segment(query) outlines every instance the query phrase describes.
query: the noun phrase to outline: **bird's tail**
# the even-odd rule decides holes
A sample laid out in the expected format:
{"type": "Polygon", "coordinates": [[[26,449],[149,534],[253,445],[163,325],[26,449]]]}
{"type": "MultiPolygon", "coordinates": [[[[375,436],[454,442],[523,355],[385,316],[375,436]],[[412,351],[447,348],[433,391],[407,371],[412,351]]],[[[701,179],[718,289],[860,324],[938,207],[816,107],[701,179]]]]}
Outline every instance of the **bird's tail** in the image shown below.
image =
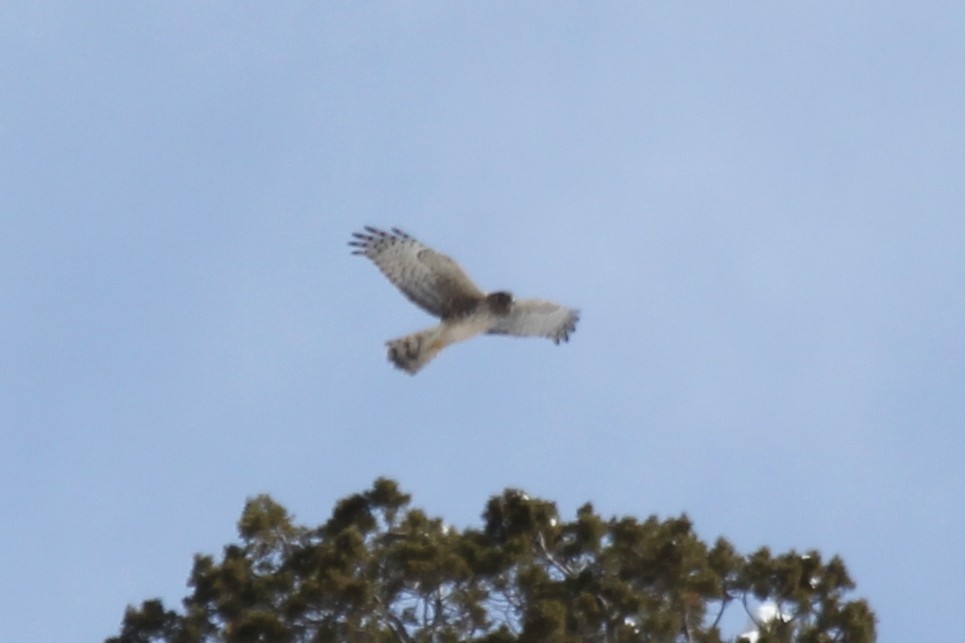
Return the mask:
{"type": "Polygon", "coordinates": [[[398,368],[414,375],[449,343],[444,336],[442,326],[437,326],[396,339],[387,342],[389,360],[398,368]]]}

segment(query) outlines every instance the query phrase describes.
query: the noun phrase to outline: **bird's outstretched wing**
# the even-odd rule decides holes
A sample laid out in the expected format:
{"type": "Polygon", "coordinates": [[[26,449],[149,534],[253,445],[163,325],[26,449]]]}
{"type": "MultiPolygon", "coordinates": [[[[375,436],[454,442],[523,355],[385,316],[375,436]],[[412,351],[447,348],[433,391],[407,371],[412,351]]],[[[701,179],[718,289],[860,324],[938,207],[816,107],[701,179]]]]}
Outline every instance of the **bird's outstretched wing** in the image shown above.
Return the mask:
{"type": "Polygon", "coordinates": [[[541,336],[550,338],[557,344],[562,341],[568,341],[570,333],[574,332],[579,318],[579,310],[564,307],[549,301],[529,299],[514,302],[509,314],[496,322],[488,332],[494,334],[505,334],[517,336],[541,336]]]}
{"type": "Polygon", "coordinates": [[[472,309],[484,294],[452,259],[431,249],[396,227],[389,232],[365,225],[364,232],[353,233],[354,239],[348,243],[354,248],[353,253],[370,258],[386,277],[395,285],[414,303],[431,314],[444,318],[472,309]]]}

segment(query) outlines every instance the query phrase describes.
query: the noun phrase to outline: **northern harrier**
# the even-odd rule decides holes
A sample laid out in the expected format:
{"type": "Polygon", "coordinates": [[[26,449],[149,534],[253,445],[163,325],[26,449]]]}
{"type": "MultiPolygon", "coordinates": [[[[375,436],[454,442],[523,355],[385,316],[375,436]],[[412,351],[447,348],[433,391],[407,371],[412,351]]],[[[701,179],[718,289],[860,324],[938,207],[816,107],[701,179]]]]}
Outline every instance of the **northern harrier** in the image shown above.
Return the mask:
{"type": "Polygon", "coordinates": [[[349,245],[354,247],[353,253],[370,258],[387,278],[418,306],[441,320],[439,325],[387,342],[389,359],[399,368],[413,375],[446,346],[484,333],[520,336],[544,336],[556,342],[567,341],[579,318],[579,311],[546,301],[533,299],[515,300],[509,292],[499,291],[488,294],[483,293],[452,259],[429,248],[396,227],[389,232],[367,226],[364,232],[354,233],[349,245]]]}

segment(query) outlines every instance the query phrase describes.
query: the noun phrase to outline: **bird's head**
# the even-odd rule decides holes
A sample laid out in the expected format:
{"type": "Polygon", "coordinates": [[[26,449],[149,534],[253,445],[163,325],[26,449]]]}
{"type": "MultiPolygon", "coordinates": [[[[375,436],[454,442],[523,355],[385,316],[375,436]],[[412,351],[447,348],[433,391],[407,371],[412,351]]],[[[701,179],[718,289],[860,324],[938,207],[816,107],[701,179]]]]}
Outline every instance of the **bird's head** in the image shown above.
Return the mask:
{"type": "Polygon", "coordinates": [[[514,300],[513,295],[507,291],[497,291],[487,295],[486,299],[490,309],[494,314],[505,315],[509,313],[514,300]]]}

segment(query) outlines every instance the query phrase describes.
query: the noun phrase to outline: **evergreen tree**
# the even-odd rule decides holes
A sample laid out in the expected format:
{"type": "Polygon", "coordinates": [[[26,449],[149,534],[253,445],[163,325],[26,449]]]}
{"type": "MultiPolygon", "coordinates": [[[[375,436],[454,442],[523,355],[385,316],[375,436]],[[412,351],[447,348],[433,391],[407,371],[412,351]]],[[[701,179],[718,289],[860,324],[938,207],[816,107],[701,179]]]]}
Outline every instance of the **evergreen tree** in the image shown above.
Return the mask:
{"type": "Polygon", "coordinates": [[[843,562],[836,556],[825,562],[819,552],[772,554],[766,547],[744,557],[722,538],[710,545],[698,539],[687,516],[667,519],[601,518],[589,503],[580,508],[572,522],[561,521],[554,504],[511,489],[491,499],[483,510],[483,528],[458,531],[414,508],[393,480],[377,479],[370,490],[339,500],[326,524],[314,528],[295,524],[286,509],[265,495],[248,500],[238,524],[240,543],[226,546],[220,559],[196,554],[189,582],[192,591],[178,612],[153,599],[126,610],[120,634],[107,643],[286,642],[456,643],[715,642],[725,641],[718,627],[724,611],[735,607],[752,615],[749,603],[768,601],[777,617],[756,623],[756,631],[740,639],[760,643],[869,643],[875,640],[875,618],[865,601],[846,598],[853,585],[843,562]]]}

